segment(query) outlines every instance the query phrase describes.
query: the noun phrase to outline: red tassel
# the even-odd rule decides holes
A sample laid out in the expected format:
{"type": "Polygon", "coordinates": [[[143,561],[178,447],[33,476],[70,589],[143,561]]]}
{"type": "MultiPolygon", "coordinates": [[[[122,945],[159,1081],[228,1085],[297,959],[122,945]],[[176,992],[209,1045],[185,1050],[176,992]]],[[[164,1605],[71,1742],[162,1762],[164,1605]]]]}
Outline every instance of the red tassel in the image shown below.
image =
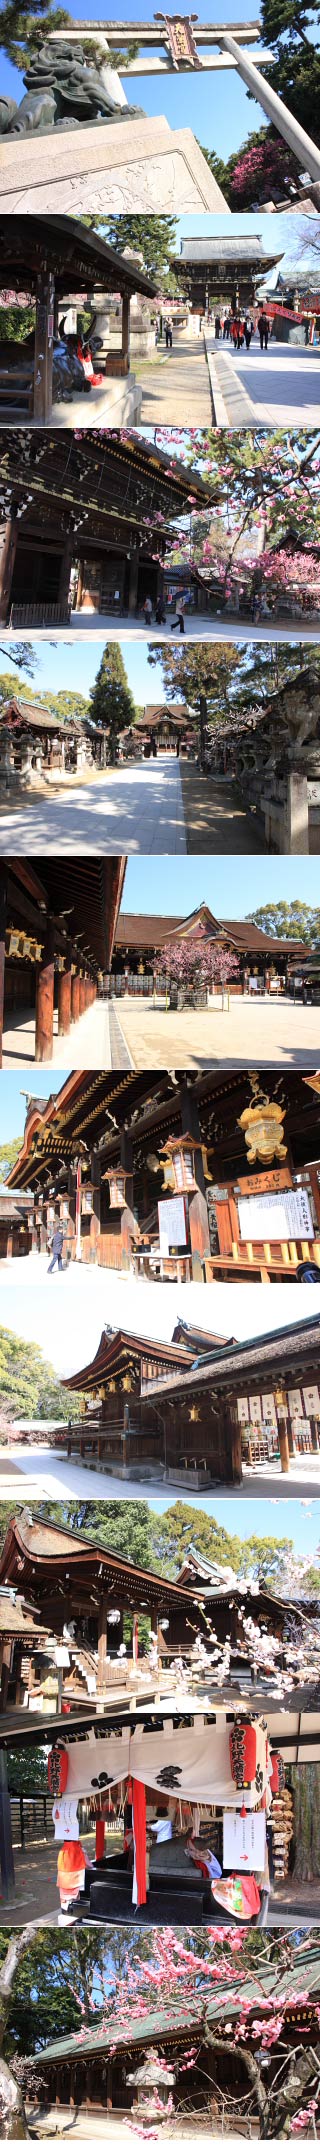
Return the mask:
{"type": "Polygon", "coordinates": [[[146,1796],[145,1785],[134,1779],[132,1785],[133,1795],[133,1828],[135,1848],[135,1855],[137,1890],[137,1907],[143,1906],[147,1901],[146,1884],[146,1796]]]}

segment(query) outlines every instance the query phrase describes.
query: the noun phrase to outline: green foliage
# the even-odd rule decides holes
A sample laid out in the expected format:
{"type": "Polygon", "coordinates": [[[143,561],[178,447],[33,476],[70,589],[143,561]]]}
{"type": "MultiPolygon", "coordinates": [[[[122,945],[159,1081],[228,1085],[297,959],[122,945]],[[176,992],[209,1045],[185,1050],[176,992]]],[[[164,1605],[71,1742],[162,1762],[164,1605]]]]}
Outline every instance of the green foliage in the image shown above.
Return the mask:
{"type": "Polygon", "coordinates": [[[63,1527],[70,1527],[76,1535],[81,1531],[137,1564],[149,1569],[153,1566],[152,1514],[147,1502],[142,1499],[121,1501],[109,1499],[101,1502],[82,1498],[79,1504],[74,1501],[40,1503],[37,1511],[46,1518],[63,1527]]]}
{"type": "Polygon", "coordinates": [[[239,665],[239,652],[234,643],[222,642],[196,643],[189,642],[184,650],[169,644],[151,644],[148,649],[148,663],[161,666],[163,686],[167,702],[183,699],[199,714],[199,698],[201,694],[207,695],[209,710],[220,714],[233,673],[239,665]]]}
{"type": "Polygon", "coordinates": [[[39,1792],[48,1792],[48,1780],[47,1759],[43,1749],[34,1749],[27,1747],[22,1751],[15,1748],[7,1751],[7,1764],[8,1784],[10,1793],[15,1795],[22,1792],[27,1796],[39,1792]]]}
{"type": "MultiPolygon", "coordinates": [[[[0,1327],[0,1404],[9,1409],[14,1417],[32,1419],[53,1417],[65,1421],[68,1413],[68,1397],[55,1375],[53,1369],[43,1357],[41,1349],[36,1343],[29,1343],[8,1328],[0,1327]]],[[[78,1414],[78,1398],[76,1394],[72,1399],[73,1416],[78,1414]]]]}
{"type": "Polygon", "coordinates": [[[72,18],[64,8],[57,8],[46,5],[46,0],[34,0],[30,9],[21,0],[7,0],[7,4],[0,8],[0,44],[7,57],[23,74],[27,73],[34,53],[52,31],[72,24],[72,18]]]}
{"type": "Polygon", "coordinates": [[[118,734],[125,727],[135,722],[135,704],[128,682],[123,656],[118,642],[105,645],[96,677],[90,695],[90,713],[93,720],[104,729],[108,736],[109,751],[110,759],[116,758],[118,734]]]}
{"type": "Polygon", "coordinates": [[[6,1180],[16,1160],[20,1150],[21,1144],[21,1137],[17,1137],[0,1146],[0,1183],[6,1180]]]}
{"type": "MultiPolygon", "coordinates": [[[[117,216],[108,219],[105,234],[109,244],[122,254],[128,245],[133,251],[142,253],[144,267],[154,278],[171,268],[172,257],[177,245],[177,229],[176,220],[169,216],[117,216]]],[[[171,274],[170,280],[170,291],[173,286],[171,274]]],[[[169,286],[166,274],[166,291],[169,286]]]]}
{"type": "Polygon", "coordinates": [[[265,931],[273,934],[275,938],[301,940],[307,947],[316,948],[320,945],[320,909],[314,908],[296,898],[292,903],[281,902],[258,907],[254,913],[250,913],[250,919],[265,931]]]}

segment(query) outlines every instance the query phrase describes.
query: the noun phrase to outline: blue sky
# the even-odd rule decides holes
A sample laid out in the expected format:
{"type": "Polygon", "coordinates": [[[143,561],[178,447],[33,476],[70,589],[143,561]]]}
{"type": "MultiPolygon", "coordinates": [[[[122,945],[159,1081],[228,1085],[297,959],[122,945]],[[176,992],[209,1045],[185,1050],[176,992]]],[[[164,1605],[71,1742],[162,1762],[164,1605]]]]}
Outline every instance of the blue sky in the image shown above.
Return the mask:
{"type": "Polygon", "coordinates": [[[121,1322],[131,1332],[150,1339],[170,1340],[178,1316],[206,1327],[209,1332],[249,1339],[319,1313],[320,1290],[315,1286],[306,1293],[306,1285],[274,1284],[271,1293],[248,1283],[243,1287],[230,1283],[208,1284],[203,1299],[203,1286],[197,1283],[185,1284],[181,1290],[173,1283],[163,1285],[142,1280],[137,1283],[100,1269],[86,1271],[81,1267],[77,1272],[72,1268],[48,1282],[45,1273],[31,1289],[23,1277],[13,1285],[1,1275],[1,1323],[26,1340],[38,1344],[60,1378],[68,1375],[90,1361],[97,1348],[105,1321],[117,1328],[121,1308],[121,1322]]]}
{"type": "Polygon", "coordinates": [[[318,859],[278,857],[242,858],[240,873],[238,857],[217,858],[207,857],[166,858],[165,877],[161,858],[147,857],[128,859],[122,907],[126,910],[167,914],[188,914],[204,899],[218,917],[244,917],[261,904],[297,900],[319,905],[319,866],[318,859]]]}
{"type": "MultiPolygon", "coordinates": [[[[126,91],[129,102],[141,104],[147,115],[164,113],[171,126],[190,126],[202,145],[215,151],[225,158],[245,140],[248,134],[259,126],[263,117],[260,108],[248,98],[245,87],[234,72],[212,76],[205,72],[175,76],[126,78],[126,91]]],[[[138,20],[142,22],[152,18],[153,11],[144,0],[124,0],[121,19],[129,24],[138,20]]],[[[21,98],[21,77],[2,56],[1,87],[3,93],[21,98]]],[[[96,22],[98,10],[94,0],[70,0],[69,12],[75,21],[96,22]]],[[[216,19],[228,23],[243,22],[243,9],[235,7],[234,0],[223,0],[223,6],[217,10],[216,19]]],[[[208,0],[199,0],[197,13],[199,22],[208,22],[208,0]]]]}
{"type": "MultiPolygon", "coordinates": [[[[234,1499],[215,1497],[201,1498],[201,1509],[216,1519],[218,1523],[233,1535],[238,1534],[245,1541],[254,1534],[260,1537],[268,1535],[278,1538],[287,1537],[293,1541],[295,1552],[314,1556],[320,1542],[320,1501],[297,1499],[241,1499],[238,1516],[236,1518],[234,1499]]],[[[171,1498],[147,1499],[152,1511],[165,1512],[174,1502],[174,1487],[171,1498]]],[[[184,1499],[184,1505],[193,1504],[184,1499]]]]}

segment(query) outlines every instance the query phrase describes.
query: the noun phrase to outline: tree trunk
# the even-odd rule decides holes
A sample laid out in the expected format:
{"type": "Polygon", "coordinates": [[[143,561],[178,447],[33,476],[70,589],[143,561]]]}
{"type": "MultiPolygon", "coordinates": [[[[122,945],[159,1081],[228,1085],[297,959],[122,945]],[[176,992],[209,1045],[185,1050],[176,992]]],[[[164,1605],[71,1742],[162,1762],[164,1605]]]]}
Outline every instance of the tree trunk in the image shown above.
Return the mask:
{"type": "Polygon", "coordinates": [[[5,2140],[17,2140],[30,2138],[24,2110],[22,2093],[20,2088],[4,2059],[0,2054],[0,2137],[5,2140]]]}
{"type": "Polygon", "coordinates": [[[3,2044],[11,2006],[12,1992],[22,1956],[34,1937],[34,1930],[31,1924],[19,1932],[13,1933],[10,1939],[0,1975],[0,2135],[4,2140],[25,2139],[29,2138],[21,2090],[2,2055],[3,2044]]]}
{"type": "MultiPolygon", "coordinates": [[[[267,2095],[262,2081],[258,2062],[255,2056],[245,2044],[241,2042],[237,2046],[237,2052],[241,2058],[248,2074],[249,2081],[255,2095],[258,2110],[262,2126],[264,2121],[267,2108],[267,2095]]],[[[232,2046],[231,2039],[224,2038],[220,2035],[214,2035],[206,2020],[205,2025],[205,2041],[218,2055],[221,2051],[228,2054],[230,2061],[232,2061],[232,2046]]]]}

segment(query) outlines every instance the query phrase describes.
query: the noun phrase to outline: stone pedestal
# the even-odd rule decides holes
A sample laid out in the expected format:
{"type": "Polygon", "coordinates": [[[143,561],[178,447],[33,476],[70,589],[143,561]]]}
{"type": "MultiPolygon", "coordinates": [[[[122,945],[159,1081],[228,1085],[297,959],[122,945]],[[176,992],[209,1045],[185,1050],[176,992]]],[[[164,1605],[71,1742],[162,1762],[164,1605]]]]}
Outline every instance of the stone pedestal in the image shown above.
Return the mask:
{"type": "Polygon", "coordinates": [[[205,210],[226,213],[227,204],[189,127],[173,130],[164,116],[81,127],[74,130],[58,130],[25,138],[3,138],[0,144],[0,204],[3,213],[56,212],[80,214],[84,211],[125,212],[166,212],[174,214],[205,210]]]}

